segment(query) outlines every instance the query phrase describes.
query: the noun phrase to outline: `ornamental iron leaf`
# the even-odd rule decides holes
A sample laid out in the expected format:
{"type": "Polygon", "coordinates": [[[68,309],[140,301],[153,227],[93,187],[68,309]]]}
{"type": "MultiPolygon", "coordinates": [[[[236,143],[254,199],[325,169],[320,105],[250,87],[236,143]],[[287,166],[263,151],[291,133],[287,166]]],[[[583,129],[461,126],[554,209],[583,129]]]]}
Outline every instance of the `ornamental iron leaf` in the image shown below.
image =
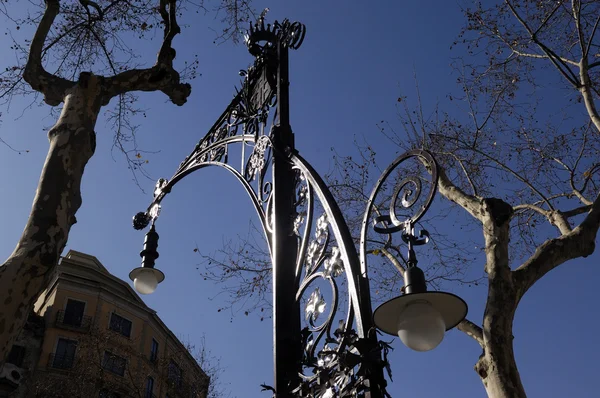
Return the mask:
{"type": "Polygon", "coordinates": [[[329,277],[337,277],[342,274],[344,269],[343,262],[341,258],[341,252],[338,247],[333,247],[330,257],[325,260],[324,263],[325,275],[329,277]]]}
{"type": "Polygon", "coordinates": [[[319,217],[315,231],[315,239],[310,242],[308,246],[305,264],[308,271],[314,270],[320,263],[324,252],[329,242],[329,225],[326,214],[324,214],[319,217]]]}
{"type": "Polygon", "coordinates": [[[257,175],[264,175],[266,167],[268,166],[269,157],[266,153],[268,148],[270,148],[270,141],[269,137],[265,136],[260,136],[254,147],[253,151],[248,160],[246,167],[245,174],[245,178],[247,181],[251,181],[255,179],[257,175]]]}
{"type": "Polygon", "coordinates": [[[321,293],[318,287],[313,291],[306,305],[305,312],[306,319],[312,323],[314,323],[325,310],[326,306],[326,303],[321,293]]]}
{"type": "Polygon", "coordinates": [[[328,227],[329,225],[328,221],[327,216],[328,215],[324,214],[317,220],[317,225],[315,233],[315,238],[318,240],[325,236],[326,235],[328,235],[328,227]]]}
{"type": "Polygon", "coordinates": [[[317,364],[320,368],[329,368],[335,364],[334,360],[336,357],[336,352],[327,344],[325,344],[324,348],[318,353],[318,357],[317,364]]]}
{"type": "Polygon", "coordinates": [[[320,249],[323,249],[322,248],[316,240],[312,240],[314,241],[311,241],[308,247],[306,259],[306,265],[307,269],[312,269],[320,254],[320,249]]]}
{"type": "Polygon", "coordinates": [[[299,212],[294,220],[294,234],[298,236],[300,235],[300,229],[303,224],[305,220],[306,214],[306,212],[302,211],[303,212],[299,212]]]}
{"type": "MultiPolygon", "coordinates": [[[[295,205],[297,206],[301,206],[305,205],[307,198],[308,190],[308,186],[304,184],[300,184],[297,193],[296,197],[297,197],[295,205]]],[[[301,183],[305,180],[302,174],[300,174],[298,180],[299,183],[301,183]]]]}

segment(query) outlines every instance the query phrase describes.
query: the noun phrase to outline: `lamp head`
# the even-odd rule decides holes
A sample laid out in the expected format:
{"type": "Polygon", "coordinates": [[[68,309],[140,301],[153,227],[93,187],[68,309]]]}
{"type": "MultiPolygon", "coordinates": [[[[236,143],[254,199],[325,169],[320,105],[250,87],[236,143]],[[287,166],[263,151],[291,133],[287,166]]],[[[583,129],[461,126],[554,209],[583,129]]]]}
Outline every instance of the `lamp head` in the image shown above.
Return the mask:
{"type": "Polygon", "coordinates": [[[130,272],[129,276],[132,281],[137,292],[141,294],[150,294],[154,292],[158,284],[162,282],[165,278],[164,273],[154,268],[155,261],[159,256],[157,250],[159,237],[153,224],[149,232],[146,234],[143,249],[140,253],[142,260],[141,267],[136,268],[130,272]]]}
{"type": "Polygon", "coordinates": [[[134,287],[137,292],[141,294],[150,294],[154,292],[158,284],[162,282],[165,278],[164,273],[154,268],[144,267],[143,266],[134,269],[130,272],[129,277],[133,281],[134,287]]]}
{"type": "Polygon", "coordinates": [[[439,292],[427,292],[422,271],[417,266],[407,268],[405,275],[405,294],[390,300],[380,306],[375,310],[373,318],[375,326],[385,333],[398,336],[405,345],[416,351],[428,351],[436,347],[443,340],[444,332],[453,328],[465,318],[468,310],[467,305],[461,298],[451,293],[439,292]]]}

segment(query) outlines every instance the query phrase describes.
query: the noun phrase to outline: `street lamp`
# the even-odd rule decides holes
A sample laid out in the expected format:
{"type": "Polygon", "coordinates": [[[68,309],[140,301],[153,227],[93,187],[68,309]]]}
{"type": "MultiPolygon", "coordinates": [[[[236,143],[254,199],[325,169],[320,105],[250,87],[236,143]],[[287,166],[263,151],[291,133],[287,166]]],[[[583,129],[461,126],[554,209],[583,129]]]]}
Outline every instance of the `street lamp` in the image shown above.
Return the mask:
{"type": "Polygon", "coordinates": [[[129,275],[130,279],[133,281],[134,287],[139,294],[150,294],[154,292],[158,284],[164,280],[165,276],[163,272],[154,268],[156,258],[160,257],[157,251],[159,237],[153,224],[150,230],[146,235],[143,250],[139,253],[142,258],[142,263],[141,267],[136,268],[131,271],[129,275]]]}
{"type": "Polygon", "coordinates": [[[439,291],[427,292],[425,277],[423,271],[418,267],[413,245],[427,243],[429,236],[425,230],[420,232],[424,240],[416,239],[414,235],[406,233],[403,237],[409,246],[408,266],[404,273],[404,286],[402,295],[392,299],[381,305],[374,311],[374,323],[381,331],[393,335],[397,335],[406,346],[417,351],[428,351],[438,346],[441,342],[446,331],[452,329],[466,317],[467,311],[467,304],[459,297],[453,294],[439,291]]]}
{"type": "Polygon", "coordinates": [[[299,49],[305,34],[305,26],[298,22],[284,21],[266,25],[263,16],[249,29],[246,39],[248,50],[254,57],[254,64],[246,71],[241,71],[242,83],[234,98],[213,126],[184,160],[170,180],[161,179],[157,182],[153,200],[147,210],[134,216],[134,229],[144,229],[151,223],[141,254],[143,264],[129,273],[137,291],[144,294],[152,293],[165,274],[154,268],[159,240],[155,224],[160,213],[162,201],[176,183],[190,173],[205,167],[216,166],[228,170],[244,187],[256,210],[266,237],[272,263],[274,359],[275,382],[272,389],[277,398],[300,397],[355,397],[382,398],[387,395],[383,369],[387,367],[387,345],[378,341],[376,327],[389,334],[398,335],[407,346],[420,351],[432,349],[442,340],[445,331],[457,325],[466,316],[467,306],[461,299],[448,293],[427,292],[424,274],[418,267],[414,247],[426,243],[429,235],[425,232],[415,236],[414,227],[432,202],[437,186],[437,165],[429,152],[420,150],[409,151],[396,159],[380,177],[369,199],[362,223],[360,253],[356,249],[352,236],[336,201],[321,177],[295,148],[289,117],[288,49],[299,49]],[[403,295],[382,305],[373,314],[367,272],[367,231],[371,229],[390,238],[397,231],[408,246],[408,259],[404,268],[405,288],[403,295]],[[420,177],[409,176],[396,185],[389,210],[385,211],[375,204],[392,171],[409,159],[417,159],[428,171],[420,177]],[[425,201],[412,216],[399,216],[397,209],[412,210],[421,192],[421,178],[431,176],[430,190],[425,201]],[[341,301],[337,281],[343,276],[348,298],[341,301]],[[322,295],[323,286],[330,294],[322,295]]]}

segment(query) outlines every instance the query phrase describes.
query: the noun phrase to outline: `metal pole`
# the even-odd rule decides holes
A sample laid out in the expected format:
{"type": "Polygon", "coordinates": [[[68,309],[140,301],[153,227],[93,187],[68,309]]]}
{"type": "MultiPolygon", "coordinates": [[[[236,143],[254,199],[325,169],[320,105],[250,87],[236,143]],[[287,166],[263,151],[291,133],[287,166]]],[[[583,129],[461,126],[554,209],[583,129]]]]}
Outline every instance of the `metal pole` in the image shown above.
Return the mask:
{"type": "Polygon", "coordinates": [[[277,398],[285,398],[292,397],[291,390],[299,384],[298,373],[301,369],[300,316],[300,308],[295,296],[298,289],[295,273],[295,267],[298,251],[298,241],[294,231],[294,220],[296,216],[295,199],[295,174],[287,156],[294,150],[294,139],[289,122],[289,88],[288,65],[288,47],[278,39],[277,44],[278,67],[277,81],[278,122],[272,135],[274,154],[272,171],[273,175],[273,238],[273,322],[275,389],[277,398]]]}

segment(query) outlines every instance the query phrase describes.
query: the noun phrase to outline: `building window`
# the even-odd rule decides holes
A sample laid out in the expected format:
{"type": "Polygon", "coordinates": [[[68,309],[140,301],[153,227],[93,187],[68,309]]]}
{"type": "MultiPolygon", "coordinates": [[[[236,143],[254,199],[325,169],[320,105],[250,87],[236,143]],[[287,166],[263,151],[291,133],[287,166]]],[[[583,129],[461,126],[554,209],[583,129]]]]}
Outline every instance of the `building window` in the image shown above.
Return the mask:
{"type": "Polygon", "coordinates": [[[153,378],[149,376],[147,379],[146,383],[146,387],[145,398],[152,398],[153,396],[153,390],[154,380],[153,378]]]}
{"type": "Polygon", "coordinates": [[[25,347],[23,346],[17,345],[13,345],[6,361],[6,363],[12,364],[18,367],[22,367],[24,358],[25,356],[25,347]]]}
{"type": "Polygon", "coordinates": [[[74,360],[77,343],[76,341],[67,339],[59,338],[55,354],[53,354],[51,364],[52,367],[58,369],[69,369],[73,367],[74,360]]]}
{"type": "Polygon", "coordinates": [[[158,355],[159,344],[153,337],[152,341],[150,355],[150,361],[152,362],[156,362],[158,355]]]}
{"type": "Polygon", "coordinates": [[[126,364],[126,359],[122,357],[118,356],[107,351],[105,351],[102,366],[104,369],[109,371],[120,376],[124,376],[126,364]]]}
{"type": "Polygon", "coordinates": [[[123,336],[130,337],[131,335],[132,322],[129,320],[120,316],[112,312],[109,324],[109,329],[117,332],[123,335],[123,336]]]}
{"type": "Polygon", "coordinates": [[[182,383],[182,373],[181,369],[175,362],[171,360],[169,363],[168,368],[168,374],[167,378],[169,382],[172,386],[179,387],[181,387],[182,383]]]}
{"type": "Polygon", "coordinates": [[[85,308],[85,302],[80,301],[71,299],[68,299],[64,312],[63,324],[78,327],[82,326],[82,324],[85,308]]]}

